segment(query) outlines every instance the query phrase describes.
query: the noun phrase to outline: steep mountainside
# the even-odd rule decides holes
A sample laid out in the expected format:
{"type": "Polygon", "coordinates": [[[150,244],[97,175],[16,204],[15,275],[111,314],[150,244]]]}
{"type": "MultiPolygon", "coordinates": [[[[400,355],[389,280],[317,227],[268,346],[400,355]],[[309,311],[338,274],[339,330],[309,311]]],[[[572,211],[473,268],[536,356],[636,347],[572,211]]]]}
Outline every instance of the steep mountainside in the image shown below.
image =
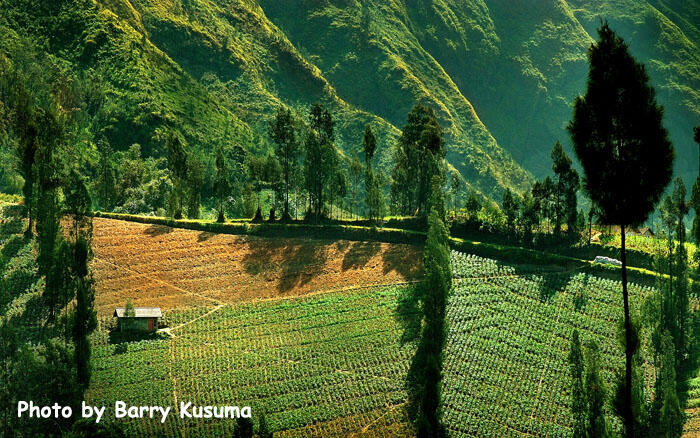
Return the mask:
{"type": "Polygon", "coordinates": [[[524,190],[534,178],[550,173],[549,151],[558,138],[571,150],[565,128],[574,96],[583,92],[587,68],[586,53],[602,17],[629,42],[632,52],[645,63],[666,112],[666,123],[678,152],[677,169],[687,182],[697,174],[697,150],[692,140],[692,126],[700,123],[700,1],[662,0],[539,0],[535,2],[524,0],[286,0],[64,0],[47,3],[39,0],[0,0],[1,50],[11,54],[16,31],[46,40],[41,48],[85,77],[105,77],[94,84],[107,95],[101,129],[116,150],[138,142],[146,154],[162,155],[159,133],[166,127],[181,130],[191,147],[212,150],[218,142],[237,143],[256,153],[267,147],[266,121],[281,102],[305,115],[309,104],[320,101],[331,107],[338,121],[338,146],[346,155],[359,154],[363,124],[372,123],[380,139],[379,160],[385,171],[391,167],[391,148],[411,106],[420,101],[435,108],[445,129],[449,161],[473,187],[498,200],[502,186],[524,190]]]}

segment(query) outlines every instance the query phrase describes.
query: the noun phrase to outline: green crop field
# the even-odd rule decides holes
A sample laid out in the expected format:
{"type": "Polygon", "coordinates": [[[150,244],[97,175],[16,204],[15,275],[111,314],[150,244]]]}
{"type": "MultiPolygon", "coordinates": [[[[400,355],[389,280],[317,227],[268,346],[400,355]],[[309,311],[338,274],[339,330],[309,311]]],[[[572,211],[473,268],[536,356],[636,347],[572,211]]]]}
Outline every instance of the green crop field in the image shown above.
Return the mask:
{"type": "MultiPolygon", "coordinates": [[[[343,436],[347,433],[363,430],[372,435],[375,429],[385,433],[405,430],[405,412],[402,408],[407,398],[404,382],[415,349],[412,341],[402,345],[403,323],[395,316],[397,299],[408,289],[394,287],[382,289],[362,289],[307,298],[167,313],[172,337],[129,343],[109,343],[109,332],[103,328],[96,333],[93,352],[95,371],[88,398],[94,405],[112,405],[116,399],[132,405],[147,404],[175,407],[181,401],[199,405],[224,405],[234,403],[240,406],[251,406],[255,417],[264,412],[271,429],[285,432],[283,436],[343,436]]],[[[157,420],[130,420],[127,433],[179,436],[181,429],[196,435],[217,436],[232,431],[234,420],[180,419],[174,412],[163,425],[157,420]]]]}
{"type": "MultiPolygon", "coordinates": [[[[568,355],[572,330],[577,327],[583,340],[595,340],[600,347],[604,379],[611,386],[616,371],[624,367],[624,356],[616,338],[616,322],[622,315],[622,299],[618,282],[574,272],[543,274],[519,271],[517,267],[500,265],[493,260],[453,253],[453,268],[456,277],[448,311],[449,336],[446,351],[444,390],[444,420],[454,437],[475,436],[567,436],[571,434],[568,355]]],[[[631,286],[633,309],[651,289],[631,286]]]]}
{"type": "MultiPolygon", "coordinates": [[[[182,401],[198,405],[250,405],[255,415],[264,412],[269,425],[283,436],[345,436],[351,433],[372,436],[409,435],[406,380],[415,349],[416,315],[410,305],[415,286],[366,288],[285,300],[278,300],[167,312],[171,335],[134,342],[118,342],[110,338],[107,320],[94,336],[94,376],[88,396],[90,403],[112,405],[115,399],[134,405],[178,405],[182,401]]],[[[567,356],[572,329],[578,328],[584,341],[592,338],[600,344],[604,378],[611,386],[615,371],[622,367],[622,353],[615,337],[616,320],[621,314],[619,283],[575,272],[543,273],[522,270],[517,266],[505,266],[495,261],[453,252],[455,280],[448,310],[449,331],[443,384],[443,418],[452,436],[567,436],[570,432],[567,356]]],[[[180,419],[174,411],[163,425],[157,420],[126,420],[128,433],[180,436],[182,432],[212,436],[233,431],[231,420],[180,419]]],[[[633,303],[638,303],[651,289],[632,286],[633,303]]]]}

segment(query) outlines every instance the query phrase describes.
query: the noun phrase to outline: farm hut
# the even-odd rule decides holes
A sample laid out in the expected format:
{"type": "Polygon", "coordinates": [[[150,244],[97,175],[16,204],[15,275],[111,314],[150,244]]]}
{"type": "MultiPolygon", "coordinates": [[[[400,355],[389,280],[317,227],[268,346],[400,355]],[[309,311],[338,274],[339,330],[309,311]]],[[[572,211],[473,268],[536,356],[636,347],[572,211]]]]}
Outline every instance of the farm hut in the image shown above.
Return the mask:
{"type": "Polygon", "coordinates": [[[652,237],[655,235],[652,230],[648,227],[644,227],[639,229],[639,234],[642,236],[648,237],[652,237]]]}
{"type": "Polygon", "coordinates": [[[119,307],[115,309],[113,316],[117,318],[118,326],[120,331],[138,331],[153,332],[158,326],[158,319],[162,317],[162,313],[160,307],[134,307],[134,316],[126,316],[126,307],[119,307]]]}

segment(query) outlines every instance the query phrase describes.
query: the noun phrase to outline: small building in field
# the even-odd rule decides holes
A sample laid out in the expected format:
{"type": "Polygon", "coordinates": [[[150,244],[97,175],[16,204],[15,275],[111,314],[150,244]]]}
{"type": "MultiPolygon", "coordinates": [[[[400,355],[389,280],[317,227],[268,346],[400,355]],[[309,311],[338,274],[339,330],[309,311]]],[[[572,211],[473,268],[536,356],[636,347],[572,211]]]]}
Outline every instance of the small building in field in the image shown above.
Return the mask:
{"type": "Polygon", "coordinates": [[[126,307],[119,307],[115,309],[113,316],[117,318],[119,331],[135,331],[152,332],[156,330],[158,326],[158,320],[163,316],[160,307],[134,307],[134,316],[126,316],[126,307]]]}

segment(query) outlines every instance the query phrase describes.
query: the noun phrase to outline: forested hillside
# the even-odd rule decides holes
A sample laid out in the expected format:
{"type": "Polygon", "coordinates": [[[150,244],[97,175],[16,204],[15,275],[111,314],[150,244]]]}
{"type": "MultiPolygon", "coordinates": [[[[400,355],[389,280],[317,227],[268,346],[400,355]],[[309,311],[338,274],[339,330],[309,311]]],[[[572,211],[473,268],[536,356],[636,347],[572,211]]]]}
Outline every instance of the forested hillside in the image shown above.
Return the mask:
{"type": "MultiPolygon", "coordinates": [[[[204,172],[203,197],[211,196],[215,147],[223,143],[231,152],[237,145],[257,156],[271,149],[266,125],[280,104],[288,105],[304,120],[311,104],[320,102],[330,109],[336,122],[336,145],[345,157],[361,156],[363,126],[369,122],[378,136],[378,165],[388,178],[397,137],[413,104],[422,103],[433,108],[444,130],[448,161],[471,187],[494,199],[500,199],[502,187],[524,191],[535,178],[550,173],[549,152],[557,138],[570,150],[570,142],[564,128],[570,117],[573,98],[584,91],[586,72],[586,53],[601,19],[605,19],[629,42],[632,53],[645,64],[666,112],[665,122],[677,152],[676,169],[688,182],[697,174],[697,154],[691,130],[700,120],[700,1],[571,0],[567,1],[453,0],[370,1],[124,0],[79,0],[45,1],[2,0],[0,54],[9,64],[27,62],[28,50],[85,84],[88,119],[83,122],[84,167],[97,167],[100,141],[115,151],[124,151],[137,142],[142,159],[165,156],[163,133],[176,129],[192,150],[200,151],[204,172]]],[[[0,183],[5,192],[19,187],[8,160],[4,160],[0,183]]],[[[7,141],[2,154],[11,154],[7,141]]]]}

